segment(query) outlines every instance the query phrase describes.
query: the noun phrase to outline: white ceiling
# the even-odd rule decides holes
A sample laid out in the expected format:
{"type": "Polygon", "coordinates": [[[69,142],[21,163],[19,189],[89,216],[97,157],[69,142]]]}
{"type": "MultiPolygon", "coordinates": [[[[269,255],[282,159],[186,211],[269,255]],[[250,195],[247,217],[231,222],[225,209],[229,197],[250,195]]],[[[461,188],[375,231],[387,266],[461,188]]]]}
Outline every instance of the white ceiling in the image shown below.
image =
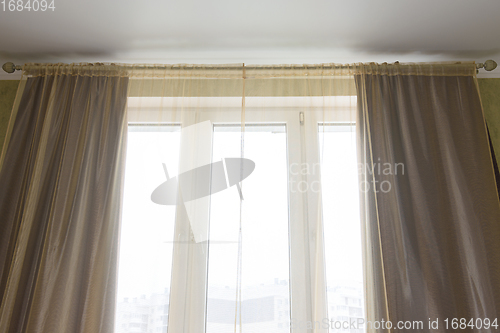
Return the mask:
{"type": "MultiPolygon", "coordinates": [[[[186,63],[278,63],[367,62],[473,60],[480,62],[491,58],[500,63],[500,0],[484,0],[301,0],[178,0],[174,1],[148,0],[55,0],[55,11],[37,12],[3,12],[0,4],[0,62],[13,61],[19,64],[26,62],[109,62],[186,63]]],[[[481,76],[500,77],[500,68],[490,73],[481,72],[481,76]]],[[[1,70],[0,79],[8,78],[1,70]]]]}

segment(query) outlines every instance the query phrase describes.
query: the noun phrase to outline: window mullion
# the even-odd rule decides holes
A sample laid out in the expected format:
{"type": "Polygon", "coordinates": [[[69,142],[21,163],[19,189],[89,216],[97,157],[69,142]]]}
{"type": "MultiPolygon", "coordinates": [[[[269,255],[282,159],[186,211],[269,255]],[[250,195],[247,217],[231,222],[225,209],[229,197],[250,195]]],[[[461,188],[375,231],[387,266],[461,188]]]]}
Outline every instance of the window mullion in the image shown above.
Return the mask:
{"type": "Polygon", "coordinates": [[[291,287],[291,323],[294,333],[308,332],[307,327],[309,323],[313,323],[327,318],[326,297],[326,286],[324,266],[323,233],[321,210],[320,164],[318,145],[318,121],[315,111],[304,112],[303,123],[298,110],[289,121],[287,128],[289,167],[290,226],[290,252],[291,269],[290,273],[291,287]]]}

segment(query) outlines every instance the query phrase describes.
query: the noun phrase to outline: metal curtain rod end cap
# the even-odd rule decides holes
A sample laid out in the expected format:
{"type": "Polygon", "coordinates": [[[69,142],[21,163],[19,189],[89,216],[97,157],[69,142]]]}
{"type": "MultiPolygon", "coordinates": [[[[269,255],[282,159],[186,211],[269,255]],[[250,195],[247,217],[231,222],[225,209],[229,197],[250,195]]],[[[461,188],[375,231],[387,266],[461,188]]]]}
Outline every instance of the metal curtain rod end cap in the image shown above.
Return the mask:
{"type": "Polygon", "coordinates": [[[497,66],[497,63],[493,60],[486,60],[484,64],[484,68],[486,71],[490,71],[494,70],[497,66]]]}
{"type": "Polygon", "coordinates": [[[493,60],[489,59],[491,60],[486,60],[485,63],[478,63],[476,66],[476,68],[483,68],[487,71],[491,71],[495,69],[497,67],[497,63],[493,60]]]}
{"type": "Polygon", "coordinates": [[[16,68],[15,64],[11,62],[7,62],[3,64],[2,69],[6,72],[10,74],[15,72],[16,68]]]}

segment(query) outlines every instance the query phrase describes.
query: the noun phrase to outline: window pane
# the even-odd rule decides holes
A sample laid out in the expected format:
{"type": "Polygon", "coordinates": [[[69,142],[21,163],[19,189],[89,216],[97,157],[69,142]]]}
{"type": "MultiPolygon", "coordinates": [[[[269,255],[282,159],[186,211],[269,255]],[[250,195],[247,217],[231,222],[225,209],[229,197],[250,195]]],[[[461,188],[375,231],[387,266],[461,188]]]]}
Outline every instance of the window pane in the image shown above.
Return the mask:
{"type": "MultiPolygon", "coordinates": [[[[331,124],[319,127],[320,150],[322,161],[321,175],[323,184],[322,189],[324,232],[326,270],[327,284],[328,312],[330,320],[344,322],[356,322],[357,318],[364,318],[363,274],[362,269],[362,252],[359,207],[358,167],[357,165],[355,127],[348,124],[331,124]]],[[[359,333],[365,330],[349,329],[350,333],[359,333]]],[[[346,330],[338,330],[330,328],[330,332],[346,332],[346,330]]]]}
{"type": "Polygon", "coordinates": [[[123,211],[121,228],[117,303],[115,333],[134,332],[167,332],[169,296],[171,273],[173,236],[175,216],[175,206],[157,205],[151,201],[151,194],[155,188],[166,180],[162,164],[164,162],[170,175],[177,175],[180,138],[180,126],[130,125],[128,134],[123,211]]]}
{"type": "MultiPolygon", "coordinates": [[[[286,139],[285,126],[251,126],[247,125],[245,129],[244,142],[244,157],[252,160],[255,164],[255,169],[251,175],[243,181],[242,194],[244,198],[242,209],[242,317],[242,332],[276,333],[289,332],[290,310],[289,293],[289,244],[286,139]]],[[[207,333],[234,333],[236,290],[238,252],[238,235],[240,216],[240,198],[237,187],[235,186],[211,196],[209,264],[207,320],[207,333]]],[[[241,143],[240,127],[215,126],[213,156],[213,162],[229,157],[240,157],[241,143]]],[[[238,330],[240,318],[236,319],[238,330]]]]}

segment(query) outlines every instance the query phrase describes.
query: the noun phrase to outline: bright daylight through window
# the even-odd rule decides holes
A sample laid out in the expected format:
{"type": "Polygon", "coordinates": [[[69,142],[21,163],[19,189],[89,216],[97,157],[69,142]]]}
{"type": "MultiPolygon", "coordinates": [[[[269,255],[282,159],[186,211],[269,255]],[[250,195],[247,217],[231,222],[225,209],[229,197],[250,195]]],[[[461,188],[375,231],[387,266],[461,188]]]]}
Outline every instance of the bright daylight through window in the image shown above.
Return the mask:
{"type": "MultiPolygon", "coordinates": [[[[326,282],[325,295],[329,320],[344,322],[364,318],[363,284],[360,231],[355,127],[354,123],[318,123],[316,130],[320,160],[311,164],[290,164],[290,135],[296,135],[285,122],[247,123],[242,136],[240,125],[213,123],[212,162],[222,161],[228,177],[227,158],[243,157],[255,162],[255,169],[241,185],[229,187],[210,196],[208,250],[208,263],[205,329],[206,333],[233,333],[235,328],[246,333],[287,333],[301,320],[292,316],[292,295],[302,291],[293,289],[293,262],[290,217],[295,207],[290,206],[290,195],[301,196],[301,184],[289,184],[290,174],[320,173],[321,182],[329,186],[311,186],[306,191],[321,191],[326,282]]],[[[157,205],[151,199],[151,193],[169,177],[177,176],[181,140],[181,129],[179,125],[157,124],[129,124],[123,216],[121,231],[119,271],[115,333],[144,332],[167,332],[169,321],[169,310],[176,215],[176,205],[157,205]]],[[[361,333],[363,329],[342,332],[361,333]]],[[[341,332],[330,325],[330,332],[341,332]]]]}
{"type": "MultiPolygon", "coordinates": [[[[244,138],[244,157],[255,161],[256,167],[251,177],[252,181],[244,182],[242,193],[244,197],[242,208],[242,243],[241,324],[245,332],[288,332],[290,316],[289,287],[289,237],[287,191],[286,135],[284,126],[246,126],[244,138]]],[[[212,196],[210,224],[210,235],[207,321],[207,333],[234,333],[235,315],[235,297],[237,288],[238,234],[240,216],[239,205],[239,197],[236,188],[212,196]]],[[[240,128],[221,126],[215,128],[213,155],[215,161],[227,156],[239,156],[241,148],[241,139],[240,128]]],[[[236,318],[237,328],[241,319],[236,318]]]]}
{"type": "MultiPolygon", "coordinates": [[[[319,127],[320,139],[320,153],[322,157],[321,174],[323,184],[329,184],[322,187],[323,212],[325,247],[325,262],[327,285],[328,316],[330,320],[330,332],[343,332],[335,327],[347,322],[358,322],[358,318],[364,318],[364,304],[361,237],[359,210],[358,169],[356,154],[356,144],[355,127],[351,124],[329,124],[319,127]]],[[[363,330],[350,328],[349,333],[361,333],[363,330]]]]}
{"type": "Polygon", "coordinates": [[[127,147],[127,155],[122,223],[121,229],[118,286],[115,332],[166,332],[168,321],[169,293],[171,274],[174,226],[175,218],[175,206],[156,205],[150,198],[154,189],[165,180],[163,162],[173,175],[177,173],[180,141],[180,126],[132,125],[129,129],[127,147]]]}

